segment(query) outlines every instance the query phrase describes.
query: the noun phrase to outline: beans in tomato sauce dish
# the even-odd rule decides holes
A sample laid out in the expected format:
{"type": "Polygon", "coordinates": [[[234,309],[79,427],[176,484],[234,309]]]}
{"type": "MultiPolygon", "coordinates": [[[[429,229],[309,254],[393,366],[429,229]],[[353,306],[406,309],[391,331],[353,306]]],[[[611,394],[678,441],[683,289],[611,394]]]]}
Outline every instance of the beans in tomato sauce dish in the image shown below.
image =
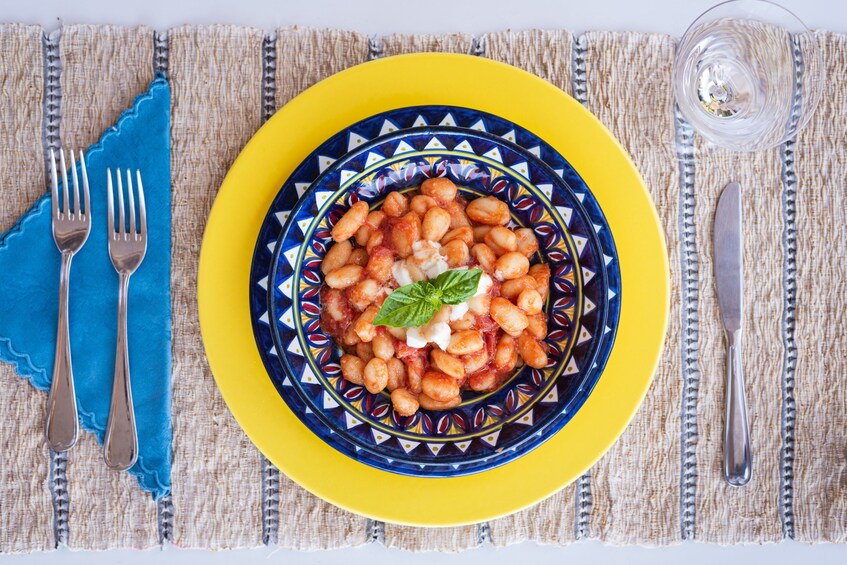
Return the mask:
{"type": "Polygon", "coordinates": [[[321,293],[321,327],[345,351],[340,364],[343,377],[375,394],[386,390],[398,415],[410,416],[419,410],[445,410],[459,405],[462,391],[489,392],[498,389],[515,368],[525,364],[538,369],[547,366],[545,302],[549,291],[551,269],[543,263],[530,264],[539,247],[531,228],[509,229],[510,212],[506,203],[490,195],[466,201],[451,180],[442,177],[425,180],[417,191],[389,193],[379,209],[371,211],[366,202],[358,201],[332,226],[332,244],[320,265],[325,278],[321,293]]]}

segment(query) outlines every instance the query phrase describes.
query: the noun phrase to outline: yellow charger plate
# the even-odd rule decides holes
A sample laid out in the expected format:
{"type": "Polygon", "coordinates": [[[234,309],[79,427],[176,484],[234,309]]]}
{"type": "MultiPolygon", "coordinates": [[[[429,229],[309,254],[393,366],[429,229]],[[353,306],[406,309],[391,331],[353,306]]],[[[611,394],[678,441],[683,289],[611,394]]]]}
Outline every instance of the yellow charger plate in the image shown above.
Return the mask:
{"type": "Polygon", "coordinates": [[[546,498],[576,479],[604,454],[625,429],[646,394],[662,349],[669,307],[669,274],[665,241],[652,200],[628,155],[605,127],[577,101],[542,79],[514,67],[475,56],[429,53],[391,57],[353,67],[316,84],[280,109],[247,144],[224,180],[208,219],[200,259],[198,293],[201,332],[211,368],[225,401],[251,440],[281,471],[310,492],[344,509],[383,521],[420,526],[450,526],[474,523],[510,514],[546,498]],[[621,310],[617,336],[608,363],[593,392],[568,424],[544,444],[511,463],[477,474],[452,478],[424,478],[399,475],[372,468],[338,452],[308,430],[282,400],[265,371],[252,332],[248,297],[251,257],[262,221],[280,186],[311,151],[336,132],[360,120],[388,110],[415,105],[448,105],[474,108],[510,120],[545,140],[568,160],[587,183],[604,211],[615,240],[621,268],[621,310]]]}

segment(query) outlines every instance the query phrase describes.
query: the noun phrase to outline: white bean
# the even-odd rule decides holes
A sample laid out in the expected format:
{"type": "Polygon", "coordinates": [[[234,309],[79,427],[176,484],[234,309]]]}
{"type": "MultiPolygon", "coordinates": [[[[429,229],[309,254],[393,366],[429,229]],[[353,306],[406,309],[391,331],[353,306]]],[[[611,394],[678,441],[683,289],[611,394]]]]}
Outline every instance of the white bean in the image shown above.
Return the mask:
{"type": "Polygon", "coordinates": [[[394,410],[399,415],[408,417],[414,415],[417,411],[419,407],[419,403],[417,397],[411,392],[405,388],[397,388],[391,392],[391,399],[394,410]]]}
{"type": "Polygon", "coordinates": [[[355,384],[360,385],[364,384],[364,372],[365,364],[363,360],[353,355],[346,354],[341,357],[340,364],[343,378],[355,384]]]}
{"type": "Polygon", "coordinates": [[[366,342],[371,342],[376,334],[376,329],[373,324],[373,322],[378,313],[380,308],[375,305],[371,305],[362,313],[356,321],[354,326],[355,332],[361,341],[366,342]]]}
{"type": "Polygon", "coordinates": [[[356,265],[348,264],[329,272],[325,277],[325,281],[328,286],[332,288],[339,289],[347,288],[358,282],[362,274],[362,267],[356,265]]]}
{"type": "Polygon", "coordinates": [[[345,214],[340,218],[331,231],[332,239],[337,242],[344,241],[353,236],[356,232],[364,223],[367,217],[368,211],[368,204],[363,201],[359,201],[351,206],[345,214]]]}
{"type": "Polygon", "coordinates": [[[348,262],[353,250],[352,244],[346,240],[335,244],[327,251],[321,264],[321,271],[326,274],[343,266],[348,262]]]}
{"type": "Polygon", "coordinates": [[[460,394],[459,386],[456,379],[444,373],[433,371],[429,371],[424,374],[421,384],[423,394],[437,401],[444,402],[449,401],[460,394]]]}
{"type": "Polygon", "coordinates": [[[423,239],[436,242],[440,240],[446,234],[450,227],[450,214],[445,210],[440,208],[434,207],[427,210],[423,218],[421,234],[423,239]]]}
{"type": "Polygon", "coordinates": [[[456,185],[449,179],[441,177],[427,179],[422,184],[420,188],[422,194],[434,198],[439,204],[444,205],[451,201],[456,197],[457,191],[456,185]]]}
{"type": "Polygon", "coordinates": [[[365,367],[363,377],[365,387],[370,393],[375,394],[379,393],[387,386],[388,380],[388,369],[384,360],[375,357],[369,361],[365,367]]]}
{"type": "Polygon", "coordinates": [[[514,232],[502,226],[493,226],[484,237],[484,242],[499,256],[517,249],[517,237],[514,232]]]}
{"type": "Polygon", "coordinates": [[[393,358],[395,353],[394,341],[392,337],[386,333],[377,333],[372,342],[373,351],[375,356],[386,361],[393,358]]]}
{"type": "Polygon", "coordinates": [[[528,228],[522,228],[515,231],[517,238],[517,251],[529,258],[538,251],[539,245],[536,237],[532,230],[528,228]]]}
{"type": "Polygon", "coordinates": [[[488,225],[505,225],[509,222],[510,216],[508,205],[495,197],[490,196],[473,199],[467,206],[465,212],[470,219],[478,223],[488,225]]]}
{"type": "Polygon", "coordinates": [[[501,297],[492,298],[490,309],[490,314],[492,318],[507,333],[513,336],[519,335],[528,326],[528,320],[526,314],[513,304],[507,300],[501,297]]]}
{"type": "Polygon", "coordinates": [[[533,315],[541,312],[543,303],[541,296],[535,289],[526,289],[518,296],[517,303],[518,307],[522,309],[527,315],[533,315]]]}
{"type": "Polygon", "coordinates": [[[526,364],[531,367],[540,369],[546,367],[548,360],[547,353],[538,341],[527,332],[522,332],[518,338],[517,343],[518,352],[526,364]]]}
{"type": "Polygon", "coordinates": [[[430,354],[431,363],[438,370],[458,380],[464,379],[465,373],[464,366],[460,360],[440,349],[434,348],[430,354]]]}
{"type": "Polygon", "coordinates": [[[365,279],[352,287],[349,293],[349,298],[351,303],[356,310],[360,312],[365,310],[369,305],[373,303],[381,288],[378,282],[372,279],[365,279]]]}
{"type": "Polygon", "coordinates": [[[394,217],[399,217],[406,213],[408,209],[408,200],[404,195],[398,192],[391,192],[386,197],[382,207],[382,210],[386,215],[394,217]]]}
{"type": "Polygon", "coordinates": [[[527,257],[517,251],[512,251],[501,256],[495,263],[495,277],[502,281],[513,279],[526,275],[529,269],[529,262],[527,257]]]}
{"type": "Polygon", "coordinates": [[[465,330],[452,334],[447,350],[447,352],[453,355],[464,355],[478,351],[484,347],[482,336],[480,332],[476,330],[465,330]]]}

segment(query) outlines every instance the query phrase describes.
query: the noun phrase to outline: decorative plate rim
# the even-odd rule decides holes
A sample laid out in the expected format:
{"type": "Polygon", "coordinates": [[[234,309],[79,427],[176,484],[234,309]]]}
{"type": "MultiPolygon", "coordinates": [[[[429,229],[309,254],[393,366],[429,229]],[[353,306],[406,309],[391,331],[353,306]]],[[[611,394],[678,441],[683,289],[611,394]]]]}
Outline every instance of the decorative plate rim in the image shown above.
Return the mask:
{"type": "MultiPolygon", "coordinates": [[[[552,179],[559,179],[559,186],[566,189],[568,205],[577,208],[584,221],[591,225],[590,215],[583,209],[572,188],[539,158],[520,147],[494,135],[463,128],[429,126],[416,128],[405,128],[400,131],[376,138],[341,157],[321,174],[308,189],[313,193],[306,192],[292,208],[281,230],[275,246],[272,265],[276,265],[279,260],[282,242],[290,230],[294,229],[298,213],[307,203],[307,196],[314,198],[314,192],[329,176],[336,175],[350,161],[387,143],[415,136],[449,136],[481,139],[496,146],[501,146],[532,162],[533,166],[544,171],[552,179]]],[[[514,455],[498,457],[490,454],[462,460],[461,465],[468,465],[473,462],[499,459],[477,469],[457,471],[451,463],[428,462],[423,464],[411,459],[405,462],[413,465],[417,465],[422,469],[418,473],[380,466],[384,470],[415,475],[433,467],[444,466],[444,475],[452,475],[476,473],[495,465],[501,465],[537,447],[568,422],[579,409],[601,376],[605,358],[598,364],[598,358],[603,352],[606,358],[614,340],[613,332],[597,336],[596,343],[582,362],[588,368],[578,382],[567,401],[561,404],[568,414],[560,418],[553,413],[548,414],[543,425],[538,427],[532,427],[530,434],[511,445],[508,449],[514,451],[514,455]],[[532,436],[537,434],[542,439],[536,440],[532,436]]],[[[294,388],[315,415],[337,434],[342,434],[337,425],[329,421],[322,408],[306,397],[296,377],[296,372],[289,360],[277,359],[282,362],[294,388]]],[[[598,269],[598,284],[602,288],[597,293],[607,302],[601,310],[602,315],[595,325],[599,328],[605,327],[608,320],[608,298],[606,294],[609,288],[606,269],[598,269]]],[[[353,182],[362,175],[357,175],[346,178],[343,185],[338,188],[320,204],[318,216],[322,216],[347,189],[347,185],[353,182]]],[[[267,287],[269,313],[274,312],[270,318],[276,320],[278,314],[274,303],[274,290],[277,285],[277,269],[273,267],[267,287]]],[[[374,450],[370,444],[359,441],[353,436],[348,440],[355,445],[357,454],[360,448],[379,457],[386,458],[385,454],[374,450]]],[[[567,354],[561,363],[563,372],[572,354],[571,349],[576,343],[578,333],[574,327],[573,335],[569,336],[567,354]]],[[[568,222],[555,207],[552,201],[548,201],[545,207],[558,218],[558,225],[567,226],[568,222]]],[[[588,230],[589,237],[593,243],[590,247],[594,249],[599,258],[603,256],[603,249],[596,234],[588,230]]],[[[386,158],[386,161],[397,162],[407,160],[411,156],[419,157],[427,153],[416,150],[401,154],[396,159],[386,158]]],[[[573,259],[579,288],[583,288],[582,273],[580,267],[580,253],[576,252],[573,259]]],[[[278,352],[284,349],[279,337],[279,324],[273,323],[271,327],[278,352]]],[[[536,198],[543,199],[542,193],[529,178],[521,182],[534,192],[536,198]]],[[[507,421],[503,421],[496,431],[498,432],[532,407],[528,404],[523,411],[507,421]]],[[[568,247],[573,254],[577,249],[569,229],[563,229],[569,242],[568,247]]],[[[294,264],[299,266],[303,260],[305,246],[302,245],[294,264]]],[[[315,222],[311,222],[308,229],[309,233],[304,233],[304,241],[308,241],[314,231],[315,222]]],[[[301,324],[297,324],[296,330],[302,345],[303,337],[303,329],[301,324]]],[[[404,436],[391,428],[383,431],[399,438],[404,436]]],[[[495,431],[487,430],[467,437],[482,437],[495,431]]],[[[310,421],[305,414],[296,413],[311,429],[310,421]]],[[[579,313],[575,318],[580,320],[583,294],[579,293],[579,313]]],[[[297,282],[298,270],[294,268],[294,288],[299,289],[297,282]]],[[[545,391],[554,385],[561,376],[551,379],[545,391]]],[[[275,380],[274,383],[282,396],[288,402],[283,390],[275,380]]],[[[502,170],[509,170],[508,166],[503,163],[494,163],[502,170]]],[[[421,436],[413,436],[407,439],[414,441],[425,441],[421,436]]],[[[375,170],[375,166],[365,167],[361,174],[375,170]]],[[[344,453],[352,457],[357,457],[356,453],[343,449],[344,453]]],[[[430,441],[437,443],[446,439],[433,437],[430,441]]],[[[480,159],[480,155],[469,153],[471,159],[480,159]]],[[[444,149],[433,153],[443,154],[451,151],[444,149]]],[[[323,439],[329,441],[326,436],[314,430],[323,439]]],[[[403,459],[401,457],[391,456],[395,462],[403,459]]],[[[312,372],[318,371],[312,362],[312,372]]],[[[349,126],[346,130],[351,130],[353,126],[349,126]]],[[[468,439],[464,437],[454,439],[468,439]]]]}

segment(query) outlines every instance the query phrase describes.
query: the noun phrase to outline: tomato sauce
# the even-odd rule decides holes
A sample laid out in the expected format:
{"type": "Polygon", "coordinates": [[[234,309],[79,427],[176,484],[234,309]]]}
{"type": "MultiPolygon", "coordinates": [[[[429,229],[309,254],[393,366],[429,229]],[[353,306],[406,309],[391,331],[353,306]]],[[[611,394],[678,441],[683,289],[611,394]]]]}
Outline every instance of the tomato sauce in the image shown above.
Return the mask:
{"type": "MultiPolygon", "coordinates": [[[[474,315],[471,329],[477,330],[482,334],[484,351],[487,359],[483,366],[472,372],[467,372],[459,384],[462,391],[472,391],[470,384],[472,378],[477,376],[477,386],[485,382],[486,390],[475,390],[476,394],[490,392],[499,388],[515,369],[495,366],[495,357],[498,341],[504,334],[498,323],[487,313],[483,315],[474,315]]],[[[326,285],[321,291],[321,326],[324,332],[343,346],[345,335],[361,314],[353,304],[355,284],[340,291],[331,291],[326,285]],[[332,302],[334,316],[330,315],[326,304],[327,296],[332,302]]],[[[393,262],[401,259],[392,236],[397,229],[408,230],[415,228],[406,224],[398,226],[412,210],[410,208],[398,217],[384,215],[378,227],[366,221],[363,227],[373,234],[381,235],[375,240],[371,240],[372,246],[368,254],[371,259],[384,259],[389,256],[393,262]]],[[[410,347],[405,340],[394,337],[393,342],[396,356],[410,369],[414,367],[423,373],[431,369],[430,352],[437,346],[429,344],[421,348],[410,347]]],[[[385,292],[379,294],[373,302],[380,307],[386,297],[397,285],[393,277],[389,277],[388,282],[381,283],[385,292]]],[[[501,282],[492,277],[492,282],[486,293],[492,299],[501,296],[501,282]]],[[[479,263],[472,256],[467,264],[467,269],[480,269],[479,263]]],[[[365,267],[359,280],[375,278],[365,267]]],[[[470,366],[470,357],[475,355],[479,360],[481,353],[466,355],[465,366],[470,366]]],[[[467,202],[459,196],[455,200],[464,209],[467,202]]],[[[385,327],[377,327],[377,333],[390,335],[385,327]]],[[[343,347],[354,355],[355,347],[343,347]]],[[[512,354],[518,358],[518,367],[522,364],[516,351],[512,354]]],[[[468,247],[474,247],[472,242],[468,247]]]]}

